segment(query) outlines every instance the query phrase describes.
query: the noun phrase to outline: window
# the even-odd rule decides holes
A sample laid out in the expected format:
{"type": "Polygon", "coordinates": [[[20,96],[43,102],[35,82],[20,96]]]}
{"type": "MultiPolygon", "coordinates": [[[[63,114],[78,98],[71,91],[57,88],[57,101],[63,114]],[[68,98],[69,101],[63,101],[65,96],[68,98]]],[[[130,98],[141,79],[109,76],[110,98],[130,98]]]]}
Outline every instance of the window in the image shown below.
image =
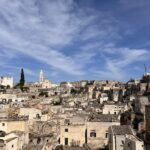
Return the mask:
{"type": "Polygon", "coordinates": [[[65,132],[68,132],[68,128],[67,129],[66,127],[65,132]]]}
{"type": "Polygon", "coordinates": [[[108,136],[108,133],[106,131],[105,138],[109,137],[108,136]]]}
{"type": "Polygon", "coordinates": [[[2,126],[5,126],[5,123],[2,123],[2,126]]]}
{"type": "Polygon", "coordinates": [[[65,138],[65,145],[68,145],[68,138],[65,138]]]}
{"type": "Polygon", "coordinates": [[[94,129],[93,131],[90,132],[90,137],[96,137],[96,133],[94,129]]]}
{"type": "Polygon", "coordinates": [[[130,143],[128,143],[128,147],[130,147],[130,143]]]}
{"type": "Polygon", "coordinates": [[[36,118],[38,118],[39,120],[40,116],[39,114],[38,114],[36,114],[36,118]]]}
{"type": "Polygon", "coordinates": [[[122,144],[124,144],[124,141],[122,139],[122,144]]]}
{"type": "Polygon", "coordinates": [[[41,142],[41,138],[38,138],[37,140],[37,144],[39,144],[41,142]]]}
{"type": "Polygon", "coordinates": [[[60,139],[59,137],[58,142],[60,145],[60,139]]]}

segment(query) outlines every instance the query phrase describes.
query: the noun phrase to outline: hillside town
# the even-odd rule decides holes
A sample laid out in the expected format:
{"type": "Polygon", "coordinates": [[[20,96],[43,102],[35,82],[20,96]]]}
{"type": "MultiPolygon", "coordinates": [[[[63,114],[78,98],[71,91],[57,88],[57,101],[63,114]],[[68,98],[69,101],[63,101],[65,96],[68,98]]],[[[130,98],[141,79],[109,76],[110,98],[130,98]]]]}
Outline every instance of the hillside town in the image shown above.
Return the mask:
{"type": "Polygon", "coordinates": [[[54,84],[44,77],[44,73],[42,69],[39,74],[39,82],[25,82],[25,75],[22,68],[19,83],[15,84],[13,82],[13,77],[8,77],[6,76],[0,77],[0,150],[150,150],[150,74],[146,72],[138,79],[131,79],[125,83],[117,81],[103,80],[85,80],[70,82],[62,82],[58,84],[54,84]]]}

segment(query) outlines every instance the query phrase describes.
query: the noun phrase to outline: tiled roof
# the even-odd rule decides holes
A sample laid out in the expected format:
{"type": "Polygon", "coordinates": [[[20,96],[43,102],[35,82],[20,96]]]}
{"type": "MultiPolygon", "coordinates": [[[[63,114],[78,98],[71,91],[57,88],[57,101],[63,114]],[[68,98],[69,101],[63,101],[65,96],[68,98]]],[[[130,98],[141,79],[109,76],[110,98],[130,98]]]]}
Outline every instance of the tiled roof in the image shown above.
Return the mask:
{"type": "Polygon", "coordinates": [[[119,115],[109,114],[97,114],[95,115],[91,115],[93,116],[89,117],[89,121],[92,122],[118,122],[119,121],[118,116],[119,115]]]}
{"type": "Polygon", "coordinates": [[[63,150],[86,150],[86,148],[82,147],[75,147],[63,146],[63,150]]]}
{"type": "Polygon", "coordinates": [[[127,125],[124,125],[120,126],[111,126],[112,130],[113,133],[117,135],[122,135],[129,134],[133,134],[133,132],[131,128],[131,126],[127,125]]]}
{"type": "Polygon", "coordinates": [[[36,145],[31,144],[27,145],[24,149],[23,147],[23,150],[42,150],[44,145],[36,145]]]}

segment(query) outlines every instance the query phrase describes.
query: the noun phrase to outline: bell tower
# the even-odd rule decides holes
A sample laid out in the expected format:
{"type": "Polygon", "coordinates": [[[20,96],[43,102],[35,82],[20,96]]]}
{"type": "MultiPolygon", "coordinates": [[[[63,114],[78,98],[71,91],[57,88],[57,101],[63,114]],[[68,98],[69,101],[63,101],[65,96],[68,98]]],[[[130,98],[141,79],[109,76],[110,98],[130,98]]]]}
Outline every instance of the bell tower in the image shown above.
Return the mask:
{"type": "Polygon", "coordinates": [[[40,70],[40,74],[39,81],[41,84],[44,80],[44,75],[43,70],[40,70]]]}

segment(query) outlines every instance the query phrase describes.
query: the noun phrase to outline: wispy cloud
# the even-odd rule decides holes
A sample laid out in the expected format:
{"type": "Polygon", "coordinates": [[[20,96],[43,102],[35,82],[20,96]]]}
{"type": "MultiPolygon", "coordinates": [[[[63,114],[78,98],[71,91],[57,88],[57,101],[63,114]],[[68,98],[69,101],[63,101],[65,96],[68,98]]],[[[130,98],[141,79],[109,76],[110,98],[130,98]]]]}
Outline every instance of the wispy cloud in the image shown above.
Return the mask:
{"type": "Polygon", "coordinates": [[[80,66],[75,63],[75,60],[68,56],[65,56],[60,50],[55,48],[55,47],[59,46],[63,46],[71,42],[75,36],[74,34],[80,30],[79,25],[80,27],[80,21],[70,12],[74,4],[73,1],[65,1],[67,0],[59,1],[45,1],[40,4],[35,1],[24,1],[26,2],[16,0],[12,1],[4,0],[0,2],[0,15],[2,19],[0,21],[0,44],[7,49],[7,52],[12,54],[17,51],[33,57],[50,65],[71,74],[79,74],[77,75],[84,73],[80,70],[80,66]]]}
{"type": "Polygon", "coordinates": [[[44,62],[49,65],[58,69],[66,72],[70,74],[79,75],[84,75],[83,68],[87,63],[83,60],[79,65],[81,56],[84,60],[91,60],[93,53],[86,55],[82,52],[80,57],[68,56],[64,55],[61,51],[62,47],[72,43],[77,38],[84,41],[85,40],[93,38],[101,37],[101,39],[105,39],[109,36],[117,37],[112,35],[117,34],[110,25],[107,28],[106,25],[108,25],[106,18],[99,25],[92,25],[98,16],[91,11],[83,11],[79,9],[75,9],[76,5],[73,0],[67,1],[68,0],[34,1],[25,1],[13,0],[15,1],[2,0],[0,3],[0,14],[1,18],[0,23],[0,45],[6,48],[7,53],[13,54],[17,52],[23,53],[44,62]],[[87,17],[86,12],[90,13],[87,17]]]}
{"type": "Polygon", "coordinates": [[[125,80],[128,75],[128,73],[126,69],[128,67],[134,63],[137,62],[141,62],[149,59],[150,55],[149,51],[144,49],[138,49],[120,48],[111,48],[113,49],[108,49],[110,50],[106,52],[109,53],[113,55],[117,53],[118,55],[118,57],[116,58],[104,57],[106,58],[105,62],[106,64],[106,68],[102,71],[96,71],[99,69],[93,70],[91,71],[93,71],[98,75],[106,79],[108,78],[111,79],[125,80]],[[113,50],[113,54],[112,52],[113,50]]]}
{"type": "Polygon", "coordinates": [[[120,0],[120,3],[125,7],[123,8],[129,9],[133,9],[134,7],[134,9],[149,5],[150,5],[150,1],[146,0],[132,0],[134,1],[128,0],[120,0]]]}
{"type": "MultiPolygon", "coordinates": [[[[27,1],[19,0],[0,0],[0,5],[0,61],[10,65],[8,61],[15,58],[20,57],[23,55],[35,59],[51,68],[57,72],[61,72],[75,76],[81,76],[86,77],[90,70],[100,74],[103,76],[112,77],[123,79],[126,73],[123,69],[129,65],[137,61],[144,61],[147,57],[149,53],[147,49],[142,49],[126,48],[127,46],[119,48],[117,45],[118,41],[123,40],[123,38],[120,26],[121,26],[120,22],[108,12],[101,11],[88,7],[80,8],[74,0],[26,0],[27,1]],[[103,62],[103,68],[100,72],[97,63],[100,58],[103,57],[102,64],[103,62]],[[89,64],[93,63],[97,65],[89,68],[89,64]],[[66,48],[69,52],[65,52],[66,48]]],[[[25,66],[27,72],[30,76],[34,76],[35,74],[30,67],[25,66]]],[[[127,2],[121,0],[120,3],[124,5],[128,5],[129,1],[127,2]]]]}

